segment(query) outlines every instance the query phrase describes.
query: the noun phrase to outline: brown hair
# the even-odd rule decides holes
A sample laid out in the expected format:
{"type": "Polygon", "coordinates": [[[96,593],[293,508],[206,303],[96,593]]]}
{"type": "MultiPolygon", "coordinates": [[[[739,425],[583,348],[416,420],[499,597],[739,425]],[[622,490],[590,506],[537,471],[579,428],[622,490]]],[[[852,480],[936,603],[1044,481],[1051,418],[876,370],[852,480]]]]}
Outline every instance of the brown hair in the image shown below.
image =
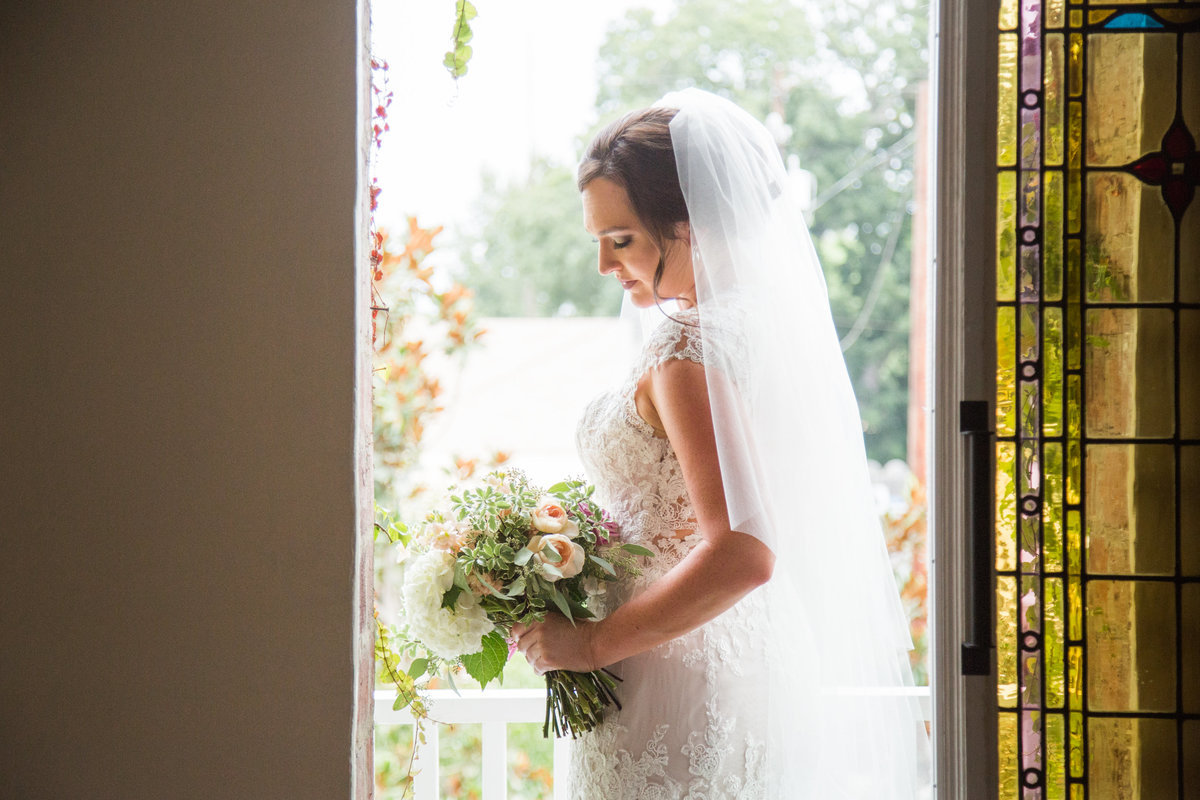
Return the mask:
{"type": "Polygon", "coordinates": [[[663,255],[671,241],[679,239],[676,230],[678,223],[690,221],[679,180],[669,126],[678,111],[671,108],[653,107],[630,113],[606,127],[594,138],[578,168],[577,187],[581,192],[596,178],[604,178],[622,187],[626,192],[634,211],[660,253],[652,288],[656,300],[665,265],[663,255]]]}

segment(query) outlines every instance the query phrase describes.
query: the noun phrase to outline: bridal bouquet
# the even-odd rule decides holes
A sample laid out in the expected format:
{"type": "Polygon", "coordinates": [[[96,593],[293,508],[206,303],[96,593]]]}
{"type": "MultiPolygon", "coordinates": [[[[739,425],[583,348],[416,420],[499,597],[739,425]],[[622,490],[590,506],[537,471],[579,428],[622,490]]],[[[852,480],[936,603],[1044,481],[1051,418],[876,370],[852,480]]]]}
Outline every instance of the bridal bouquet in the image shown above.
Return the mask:
{"type": "MultiPolygon", "coordinates": [[[[578,479],[561,482],[543,491],[529,482],[522,472],[511,470],[489,474],[480,487],[455,492],[448,510],[433,512],[414,533],[388,522],[389,538],[408,546],[402,592],[404,641],[398,649],[416,657],[402,674],[387,656],[399,656],[385,640],[380,655],[386,678],[398,684],[398,703],[419,702],[419,690],[433,677],[443,673],[452,686],[453,667],[460,666],[483,686],[499,677],[514,649],[508,640],[512,625],[543,620],[547,611],[558,610],[573,622],[594,617],[588,603],[605,581],[615,581],[620,573],[637,574],[636,556],[651,555],[645,548],[617,541],[616,526],[592,500],[593,488],[578,479]]],[[[547,672],[547,705],[544,735],[573,735],[590,730],[600,722],[605,706],[619,703],[613,693],[617,679],[604,669],[587,673],[547,672]]]]}

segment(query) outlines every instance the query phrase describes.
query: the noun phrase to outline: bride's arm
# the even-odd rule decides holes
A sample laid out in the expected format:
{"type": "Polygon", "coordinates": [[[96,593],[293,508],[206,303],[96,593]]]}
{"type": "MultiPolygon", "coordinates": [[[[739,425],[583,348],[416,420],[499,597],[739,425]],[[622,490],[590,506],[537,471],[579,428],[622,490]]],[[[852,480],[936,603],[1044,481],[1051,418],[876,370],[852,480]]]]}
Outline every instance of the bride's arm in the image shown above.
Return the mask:
{"type": "Polygon", "coordinates": [[[643,592],[598,623],[574,626],[558,615],[549,615],[545,624],[514,629],[522,650],[539,671],[554,669],[593,670],[647,650],[693,630],[731,607],[744,595],[770,578],[774,561],[772,551],[754,537],[730,530],[712,424],[704,367],[687,360],[671,360],[651,372],[647,389],[657,416],[677,455],[702,538],[683,560],[643,592]]]}

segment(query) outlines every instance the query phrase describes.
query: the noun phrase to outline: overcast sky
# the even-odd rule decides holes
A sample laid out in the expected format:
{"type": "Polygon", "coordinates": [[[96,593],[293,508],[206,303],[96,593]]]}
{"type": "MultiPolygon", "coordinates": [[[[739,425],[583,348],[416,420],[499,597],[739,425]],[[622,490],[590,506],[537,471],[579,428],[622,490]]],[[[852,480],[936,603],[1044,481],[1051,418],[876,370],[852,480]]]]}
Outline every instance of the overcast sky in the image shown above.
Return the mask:
{"type": "Polygon", "coordinates": [[[482,168],[509,178],[522,176],[532,155],[543,155],[571,164],[577,157],[575,137],[594,121],[595,57],[607,26],[631,7],[650,7],[662,11],[672,4],[667,0],[474,0],[479,16],[472,22],[474,54],[467,75],[456,85],[442,65],[454,24],[454,0],[376,0],[372,4],[375,52],[389,62],[389,81],[395,97],[390,116],[391,130],[386,136],[376,171],[384,190],[377,218],[381,226],[398,227],[406,214],[416,214],[423,225],[446,224],[462,218],[478,188],[482,168]]]}

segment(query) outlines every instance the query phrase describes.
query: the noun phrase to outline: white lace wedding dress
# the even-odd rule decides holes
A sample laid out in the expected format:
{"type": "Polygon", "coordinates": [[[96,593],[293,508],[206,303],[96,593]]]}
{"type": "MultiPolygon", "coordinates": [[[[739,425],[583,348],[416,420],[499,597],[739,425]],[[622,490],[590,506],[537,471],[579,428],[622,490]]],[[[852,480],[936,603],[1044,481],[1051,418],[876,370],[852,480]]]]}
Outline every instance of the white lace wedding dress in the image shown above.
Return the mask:
{"type": "MultiPolygon", "coordinates": [[[[623,681],[616,690],[623,709],[610,711],[603,725],[573,742],[570,777],[571,797],[580,800],[710,800],[766,798],[766,675],[773,659],[766,634],[770,620],[761,588],[748,595],[734,607],[693,632],[610,667],[623,681]]],[[[694,309],[676,313],[653,333],[623,387],[596,398],[586,410],[577,433],[577,446],[600,502],[620,525],[622,540],[644,545],[655,553],[640,576],[609,585],[600,605],[601,614],[634,596],[682,560],[700,539],[681,470],[670,442],[657,436],[636,410],[633,393],[641,375],[670,359],[687,359],[703,364],[705,356],[694,309]]]]}

